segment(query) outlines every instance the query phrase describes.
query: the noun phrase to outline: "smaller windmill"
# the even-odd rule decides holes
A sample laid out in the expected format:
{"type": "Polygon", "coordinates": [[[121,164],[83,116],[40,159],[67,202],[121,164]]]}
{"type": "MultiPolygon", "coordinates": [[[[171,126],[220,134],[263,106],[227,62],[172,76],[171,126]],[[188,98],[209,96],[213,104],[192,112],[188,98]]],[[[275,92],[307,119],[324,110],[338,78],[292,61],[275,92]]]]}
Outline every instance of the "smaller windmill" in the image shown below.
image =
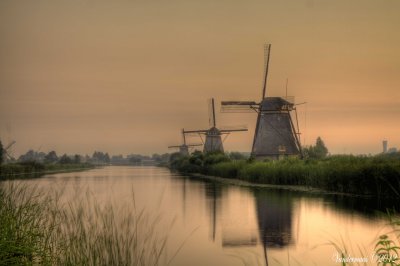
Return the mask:
{"type": "Polygon", "coordinates": [[[182,129],[183,144],[182,145],[168,146],[168,148],[178,148],[181,155],[188,156],[189,154],[189,148],[198,146],[202,146],[202,144],[187,144],[186,142],[186,138],[184,129],[182,129]]]}
{"type": "Polygon", "coordinates": [[[223,143],[227,136],[232,132],[247,131],[247,128],[243,127],[244,128],[222,129],[218,129],[216,125],[215,106],[213,97],[210,102],[209,115],[209,120],[210,128],[202,130],[195,130],[183,131],[184,134],[188,134],[193,133],[199,134],[204,144],[203,153],[220,151],[218,152],[224,152],[223,143]],[[203,141],[202,135],[205,135],[205,141],[203,141]],[[223,141],[221,135],[226,135],[223,141]]]}
{"type": "Polygon", "coordinates": [[[6,156],[6,160],[9,161],[13,161],[15,160],[13,156],[12,157],[12,153],[11,150],[12,146],[17,142],[14,140],[12,141],[7,145],[3,149],[4,153],[6,156]]]}

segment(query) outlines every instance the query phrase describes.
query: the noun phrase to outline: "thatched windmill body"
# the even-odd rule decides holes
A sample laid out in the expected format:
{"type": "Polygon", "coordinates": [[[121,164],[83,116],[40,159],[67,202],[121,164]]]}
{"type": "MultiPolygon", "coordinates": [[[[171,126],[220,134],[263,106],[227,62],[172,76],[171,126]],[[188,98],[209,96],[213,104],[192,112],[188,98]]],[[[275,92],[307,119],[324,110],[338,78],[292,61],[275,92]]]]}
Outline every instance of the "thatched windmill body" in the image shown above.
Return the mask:
{"type": "Polygon", "coordinates": [[[168,146],[168,148],[178,148],[181,155],[188,156],[189,154],[189,148],[195,147],[198,146],[202,146],[202,144],[187,144],[186,142],[186,138],[184,129],[182,129],[182,133],[183,143],[182,145],[168,146]]]}
{"type": "Polygon", "coordinates": [[[230,111],[253,110],[257,112],[257,120],[254,138],[252,148],[252,156],[257,159],[265,159],[263,158],[277,159],[283,156],[302,156],[301,147],[298,135],[298,122],[296,131],[291,115],[291,111],[296,111],[295,104],[287,99],[280,97],[266,97],[268,71],[271,45],[267,44],[264,49],[265,55],[265,68],[261,101],[260,102],[250,101],[221,101],[222,111],[230,111]]]}
{"type": "Polygon", "coordinates": [[[198,133],[204,143],[203,151],[204,153],[213,152],[224,152],[223,143],[222,135],[226,136],[233,132],[247,131],[247,128],[225,129],[218,129],[216,125],[215,106],[213,97],[210,103],[209,117],[210,127],[211,128],[202,130],[185,130],[183,134],[198,133]],[[202,135],[205,135],[205,141],[203,141],[202,135]]]}

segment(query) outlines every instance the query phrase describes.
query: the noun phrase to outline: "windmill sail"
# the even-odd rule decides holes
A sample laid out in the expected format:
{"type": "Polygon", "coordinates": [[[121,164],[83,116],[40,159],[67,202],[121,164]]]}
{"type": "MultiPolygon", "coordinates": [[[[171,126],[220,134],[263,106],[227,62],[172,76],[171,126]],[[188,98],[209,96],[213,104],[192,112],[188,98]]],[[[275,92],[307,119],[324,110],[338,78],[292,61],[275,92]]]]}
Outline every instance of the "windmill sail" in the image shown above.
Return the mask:
{"type": "Polygon", "coordinates": [[[209,99],[209,126],[212,127],[216,127],[216,123],[215,110],[214,98],[210,98],[212,99],[209,99]]]}
{"type": "Polygon", "coordinates": [[[221,111],[224,112],[228,112],[232,113],[239,112],[241,113],[246,112],[253,112],[258,110],[259,106],[259,104],[254,101],[222,101],[221,104],[221,111]]]}
{"type": "Polygon", "coordinates": [[[266,97],[266,95],[267,81],[269,66],[270,53],[271,49],[271,44],[265,44],[264,47],[264,72],[263,89],[261,101],[262,100],[266,97]]]}
{"type": "Polygon", "coordinates": [[[207,153],[208,152],[214,152],[218,151],[220,152],[224,152],[223,143],[223,139],[222,141],[221,135],[225,134],[229,134],[232,132],[247,131],[247,128],[222,129],[218,129],[216,123],[215,104],[213,97],[209,102],[209,123],[210,129],[192,130],[185,130],[183,134],[198,134],[201,138],[201,135],[205,135],[205,139],[204,143],[203,152],[207,153]]]}

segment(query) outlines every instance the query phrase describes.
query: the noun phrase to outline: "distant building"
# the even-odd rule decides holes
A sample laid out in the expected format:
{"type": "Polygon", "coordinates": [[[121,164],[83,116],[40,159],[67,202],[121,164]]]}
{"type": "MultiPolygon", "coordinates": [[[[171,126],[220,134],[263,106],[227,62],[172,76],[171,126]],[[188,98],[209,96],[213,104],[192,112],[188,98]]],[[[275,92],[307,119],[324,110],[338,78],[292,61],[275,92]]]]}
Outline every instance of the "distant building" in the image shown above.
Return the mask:
{"type": "Polygon", "coordinates": [[[396,153],[397,152],[397,148],[393,147],[392,147],[388,149],[387,152],[388,153],[396,153]]]}
{"type": "Polygon", "coordinates": [[[387,144],[388,144],[387,140],[383,140],[383,153],[387,153],[387,144]]]}

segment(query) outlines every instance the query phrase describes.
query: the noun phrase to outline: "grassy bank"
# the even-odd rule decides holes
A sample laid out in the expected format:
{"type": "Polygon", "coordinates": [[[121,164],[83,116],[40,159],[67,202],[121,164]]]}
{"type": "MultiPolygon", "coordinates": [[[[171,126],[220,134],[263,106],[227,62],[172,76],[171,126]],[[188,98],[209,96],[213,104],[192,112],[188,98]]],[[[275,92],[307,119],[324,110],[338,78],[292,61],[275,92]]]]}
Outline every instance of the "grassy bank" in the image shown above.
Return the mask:
{"type": "Polygon", "coordinates": [[[172,168],[185,173],[198,173],[209,175],[243,180],[255,183],[279,185],[296,185],[312,187],[334,192],[364,195],[373,195],[381,197],[400,197],[400,153],[388,155],[368,156],[361,156],[343,155],[331,156],[324,159],[303,160],[297,159],[289,159],[277,161],[270,161],[260,162],[249,160],[233,160],[227,156],[222,154],[210,154],[194,153],[189,157],[173,156],[170,165],[172,168]]]}
{"type": "Polygon", "coordinates": [[[15,184],[15,182],[1,182],[0,190],[0,265],[144,265],[167,264],[166,251],[167,233],[170,228],[164,228],[159,225],[160,217],[153,217],[145,211],[128,208],[115,209],[110,204],[102,205],[98,204],[94,198],[85,193],[82,199],[62,206],[60,199],[61,195],[40,191],[36,188],[15,184]]]}
{"type": "Polygon", "coordinates": [[[8,164],[0,165],[0,180],[3,180],[17,178],[28,178],[40,176],[47,173],[54,173],[68,171],[75,171],[89,169],[94,167],[93,165],[86,163],[80,163],[62,164],[58,163],[48,164],[44,164],[36,162],[25,162],[23,163],[12,163],[8,164]]]}

